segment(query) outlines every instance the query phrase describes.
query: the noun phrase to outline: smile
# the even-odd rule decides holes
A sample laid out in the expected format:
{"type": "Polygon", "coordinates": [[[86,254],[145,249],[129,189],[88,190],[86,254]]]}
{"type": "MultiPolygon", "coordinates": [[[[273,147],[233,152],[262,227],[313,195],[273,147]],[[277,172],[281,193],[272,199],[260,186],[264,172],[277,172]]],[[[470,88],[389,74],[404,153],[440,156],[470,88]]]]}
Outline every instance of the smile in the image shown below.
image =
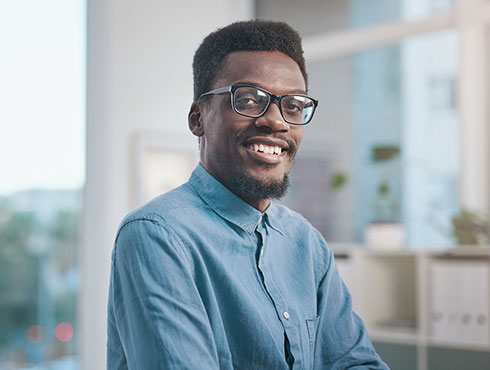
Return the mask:
{"type": "Polygon", "coordinates": [[[270,145],[254,143],[255,144],[251,144],[247,145],[247,148],[255,152],[268,154],[277,155],[281,155],[282,151],[282,148],[278,146],[270,146],[270,145]]]}
{"type": "Polygon", "coordinates": [[[245,145],[245,147],[250,156],[255,160],[263,164],[273,165],[277,165],[281,163],[285,160],[287,152],[287,148],[283,148],[277,145],[269,145],[258,142],[254,143],[250,143],[245,145]]]}

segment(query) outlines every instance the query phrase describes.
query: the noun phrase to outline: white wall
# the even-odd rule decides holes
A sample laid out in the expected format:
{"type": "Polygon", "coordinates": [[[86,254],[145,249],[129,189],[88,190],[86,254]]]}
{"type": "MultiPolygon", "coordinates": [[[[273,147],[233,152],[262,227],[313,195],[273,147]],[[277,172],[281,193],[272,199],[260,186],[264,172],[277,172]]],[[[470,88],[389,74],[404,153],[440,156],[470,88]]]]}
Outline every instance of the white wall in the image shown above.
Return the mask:
{"type": "MultiPolygon", "coordinates": [[[[88,0],[87,142],[84,232],[84,242],[81,254],[82,286],[80,307],[79,338],[79,351],[82,369],[105,369],[106,323],[106,312],[110,265],[110,256],[116,229],[121,219],[130,209],[130,149],[131,137],[139,130],[160,130],[168,129],[179,132],[187,131],[187,113],[192,101],[192,59],[194,51],[206,34],[235,20],[252,18],[253,14],[253,0],[216,0],[210,1],[188,0],[175,1],[155,0],[130,1],[124,0],[88,0]]],[[[195,140],[190,133],[189,140],[195,140]]]]}

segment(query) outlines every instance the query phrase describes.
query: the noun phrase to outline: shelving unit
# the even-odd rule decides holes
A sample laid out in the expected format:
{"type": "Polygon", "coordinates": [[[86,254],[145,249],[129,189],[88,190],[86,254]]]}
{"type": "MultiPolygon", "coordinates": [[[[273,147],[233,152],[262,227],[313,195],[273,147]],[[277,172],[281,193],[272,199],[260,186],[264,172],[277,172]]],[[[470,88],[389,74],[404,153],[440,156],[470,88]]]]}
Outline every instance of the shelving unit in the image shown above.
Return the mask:
{"type": "Polygon", "coordinates": [[[355,311],[361,316],[378,351],[393,370],[419,370],[455,369],[490,370],[490,247],[461,247],[445,251],[376,250],[357,245],[332,245],[339,270],[352,295],[355,311]],[[475,312],[474,307],[482,308],[484,312],[475,312]]]}

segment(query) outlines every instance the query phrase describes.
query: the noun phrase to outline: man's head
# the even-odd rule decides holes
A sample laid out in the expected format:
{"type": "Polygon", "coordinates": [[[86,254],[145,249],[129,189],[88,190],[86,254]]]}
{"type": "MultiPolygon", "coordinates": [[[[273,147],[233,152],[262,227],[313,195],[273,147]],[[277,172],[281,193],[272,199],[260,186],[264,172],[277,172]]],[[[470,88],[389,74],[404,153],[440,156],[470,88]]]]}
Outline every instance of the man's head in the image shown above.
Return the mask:
{"type": "Polygon", "coordinates": [[[306,76],[300,36],[285,23],[265,21],[238,22],[215,32],[206,37],[194,56],[194,89],[195,99],[189,113],[189,126],[192,132],[201,139],[201,163],[216,178],[237,195],[259,209],[264,210],[270,198],[279,198],[286,192],[288,185],[288,173],[303,135],[303,126],[293,123],[302,123],[303,114],[293,115],[299,111],[296,103],[306,98],[306,76]],[[266,98],[273,94],[270,105],[261,111],[252,111],[249,107],[257,104],[257,100],[266,98]],[[242,85],[255,86],[258,90],[237,87],[242,85]],[[276,97],[285,96],[280,101],[276,97]]]}
{"type": "Polygon", "coordinates": [[[235,51],[280,51],[287,55],[297,63],[307,86],[307,77],[301,39],[298,33],[287,24],[283,22],[253,20],[233,23],[210,34],[205,38],[195,53],[193,63],[194,89],[194,100],[197,101],[200,95],[210,90],[219,77],[226,56],[235,51]]]}

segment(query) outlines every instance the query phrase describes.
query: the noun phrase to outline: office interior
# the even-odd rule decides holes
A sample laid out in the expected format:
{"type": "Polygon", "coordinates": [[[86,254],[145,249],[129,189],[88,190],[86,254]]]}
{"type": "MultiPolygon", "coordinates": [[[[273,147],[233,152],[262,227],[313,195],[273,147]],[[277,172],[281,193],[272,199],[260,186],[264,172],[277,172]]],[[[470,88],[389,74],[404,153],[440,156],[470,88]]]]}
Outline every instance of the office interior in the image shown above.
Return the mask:
{"type": "Polygon", "coordinates": [[[5,0],[0,6],[0,37],[5,41],[0,60],[0,95],[4,103],[0,111],[0,165],[3,175],[0,184],[0,331],[0,369],[105,369],[106,313],[111,253],[117,226],[125,214],[155,196],[185,182],[198,160],[198,144],[187,128],[187,115],[192,99],[192,56],[202,39],[210,32],[234,21],[255,18],[287,21],[302,34],[309,78],[309,93],[320,101],[314,120],[307,127],[291,176],[291,189],[281,202],[303,214],[323,234],[335,254],[341,274],[353,297],[354,308],[365,322],[376,349],[393,370],[486,369],[490,367],[490,185],[489,48],[490,4],[489,0],[243,0],[181,1],[49,0],[44,2],[5,0]]]}

